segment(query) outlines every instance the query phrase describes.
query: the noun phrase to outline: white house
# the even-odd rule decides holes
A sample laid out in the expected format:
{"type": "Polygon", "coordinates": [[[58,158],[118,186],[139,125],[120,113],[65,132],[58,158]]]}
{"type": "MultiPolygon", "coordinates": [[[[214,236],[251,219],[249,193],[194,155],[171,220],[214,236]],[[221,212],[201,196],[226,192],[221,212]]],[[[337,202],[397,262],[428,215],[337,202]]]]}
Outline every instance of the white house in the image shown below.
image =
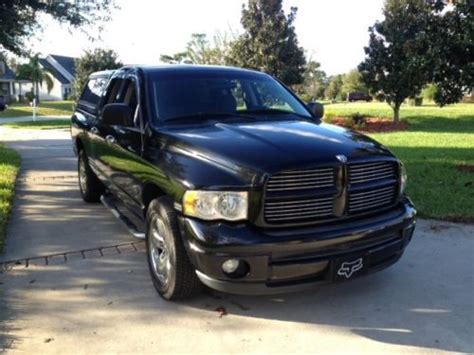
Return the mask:
{"type": "MultiPolygon", "coordinates": [[[[50,55],[40,59],[40,65],[47,70],[53,80],[53,89],[48,93],[46,84],[40,85],[40,100],[64,100],[70,97],[72,89],[72,83],[75,77],[75,58],[71,57],[56,55],[50,55]]],[[[26,92],[32,91],[32,85],[31,81],[25,80],[18,80],[15,74],[0,57],[0,100],[7,102],[20,99],[20,95],[23,98],[26,92]]]]}

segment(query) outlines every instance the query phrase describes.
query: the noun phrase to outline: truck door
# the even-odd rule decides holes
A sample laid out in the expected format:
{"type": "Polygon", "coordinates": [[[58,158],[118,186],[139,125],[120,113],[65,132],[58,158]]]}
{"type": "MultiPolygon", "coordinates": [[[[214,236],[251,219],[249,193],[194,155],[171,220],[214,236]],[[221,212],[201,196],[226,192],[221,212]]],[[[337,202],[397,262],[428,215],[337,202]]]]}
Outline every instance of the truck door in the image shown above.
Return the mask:
{"type": "Polygon", "coordinates": [[[113,102],[126,103],[131,109],[134,114],[132,126],[114,126],[104,127],[104,141],[105,143],[104,152],[101,156],[101,163],[107,172],[111,191],[131,210],[141,216],[141,186],[140,182],[146,170],[146,165],[142,158],[142,113],[139,102],[138,81],[135,75],[129,74],[124,77],[118,94],[113,102]]]}

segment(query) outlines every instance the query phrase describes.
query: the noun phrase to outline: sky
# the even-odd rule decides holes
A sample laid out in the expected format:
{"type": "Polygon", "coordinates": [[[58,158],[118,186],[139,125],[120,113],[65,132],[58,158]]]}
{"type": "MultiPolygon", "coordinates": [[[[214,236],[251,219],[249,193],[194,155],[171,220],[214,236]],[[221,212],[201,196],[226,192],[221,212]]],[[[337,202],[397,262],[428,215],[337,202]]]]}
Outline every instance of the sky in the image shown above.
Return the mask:
{"type": "MultiPolygon", "coordinates": [[[[160,54],[172,54],[183,50],[192,33],[205,33],[211,37],[217,32],[241,32],[240,19],[242,4],[248,2],[243,0],[116,0],[119,8],[111,11],[112,20],[104,25],[104,29],[100,36],[101,40],[93,42],[80,31],[71,31],[44,16],[41,20],[44,30],[29,42],[34,51],[44,54],[57,54],[77,57],[86,49],[101,47],[115,50],[125,64],[159,64],[160,54]]],[[[364,57],[363,47],[368,43],[368,27],[382,19],[382,0],[283,0],[284,7],[288,14],[290,6],[298,7],[295,27],[300,45],[306,50],[307,56],[321,63],[322,69],[330,75],[346,72],[356,67],[364,57]]]]}

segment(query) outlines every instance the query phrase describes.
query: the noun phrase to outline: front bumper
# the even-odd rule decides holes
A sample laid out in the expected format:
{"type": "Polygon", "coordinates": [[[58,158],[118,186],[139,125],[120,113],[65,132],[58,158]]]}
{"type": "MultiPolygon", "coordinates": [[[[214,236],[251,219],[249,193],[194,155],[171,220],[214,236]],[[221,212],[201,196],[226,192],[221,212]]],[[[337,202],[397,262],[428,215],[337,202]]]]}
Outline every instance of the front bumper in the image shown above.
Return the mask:
{"type": "Polygon", "coordinates": [[[342,221],[338,224],[320,226],[308,228],[296,228],[285,230],[263,230],[244,224],[211,223],[181,216],[179,220],[184,243],[191,261],[196,269],[197,276],[205,285],[220,291],[241,294],[267,294],[297,291],[307,289],[320,284],[341,280],[335,268],[340,268],[341,261],[363,259],[364,268],[349,277],[353,278],[384,269],[397,261],[403,253],[414,232],[416,212],[411,202],[407,199],[396,208],[379,216],[351,221],[342,221]],[[231,258],[236,258],[246,262],[250,270],[246,276],[237,279],[227,276],[222,270],[222,263],[231,258]]]}

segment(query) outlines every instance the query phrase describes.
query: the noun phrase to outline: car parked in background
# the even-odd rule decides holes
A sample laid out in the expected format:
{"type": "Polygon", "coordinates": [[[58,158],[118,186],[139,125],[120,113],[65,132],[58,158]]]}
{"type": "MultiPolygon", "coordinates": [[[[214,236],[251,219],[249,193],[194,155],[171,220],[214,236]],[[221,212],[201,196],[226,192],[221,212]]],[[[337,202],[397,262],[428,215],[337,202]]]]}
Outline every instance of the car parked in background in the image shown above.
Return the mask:
{"type": "Polygon", "coordinates": [[[347,101],[351,102],[356,101],[365,101],[369,102],[372,101],[372,97],[366,93],[360,92],[350,92],[347,97],[347,101]]]}

